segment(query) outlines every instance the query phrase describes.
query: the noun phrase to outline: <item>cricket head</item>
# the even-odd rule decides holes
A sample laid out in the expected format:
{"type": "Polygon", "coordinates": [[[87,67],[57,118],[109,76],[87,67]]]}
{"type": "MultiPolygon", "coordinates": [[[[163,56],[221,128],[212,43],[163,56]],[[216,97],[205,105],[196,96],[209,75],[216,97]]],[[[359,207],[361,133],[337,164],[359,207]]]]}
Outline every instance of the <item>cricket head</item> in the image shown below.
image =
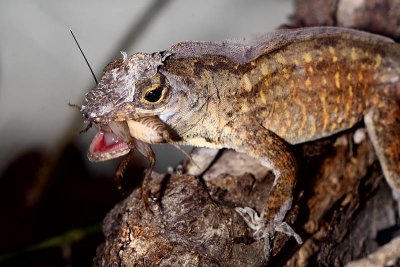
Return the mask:
{"type": "Polygon", "coordinates": [[[96,87],[88,92],[85,97],[85,104],[80,108],[86,122],[96,127],[98,131],[90,146],[88,156],[91,161],[101,161],[119,157],[128,153],[138,141],[149,144],[170,142],[177,137],[172,128],[165,123],[165,119],[179,108],[179,97],[173,97],[173,89],[169,80],[160,70],[165,60],[171,54],[163,52],[151,54],[141,53],[134,54],[129,56],[122,52],[122,58],[113,61],[107,65],[103,72],[102,78],[96,87]]]}

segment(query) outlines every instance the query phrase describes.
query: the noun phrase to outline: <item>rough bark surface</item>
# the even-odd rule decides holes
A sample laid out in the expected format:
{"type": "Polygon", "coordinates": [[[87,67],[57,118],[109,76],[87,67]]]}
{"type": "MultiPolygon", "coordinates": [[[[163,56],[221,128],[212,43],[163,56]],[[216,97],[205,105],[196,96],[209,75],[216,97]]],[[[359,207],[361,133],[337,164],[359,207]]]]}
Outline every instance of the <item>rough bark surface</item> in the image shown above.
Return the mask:
{"type": "Polygon", "coordinates": [[[291,21],[297,26],[339,26],[359,29],[388,36],[398,40],[400,39],[400,0],[313,0],[295,0],[295,11],[291,21]]]}
{"type": "MultiPolygon", "coordinates": [[[[255,160],[232,151],[225,151],[206,173],[202,175],[202,179],[178,173],[167,175],[155,175],[151,187],[154,198],[149,211],[145,209],[137,189],[109,213],[105,219],[103,229],[107,241],[98,250],[94,263],[98,266],[264,266],[263,241],[253,240],[250,232],[242,220],[234,210],[235,206],[249,206],[261,211],[273,179],[273,175],[255,160]]],[[[395,204],[392,199],[390,190],[384,180],[372,147],[367,138],[359,144],[354,144],[351,133],[296,147],[298,154],[303,155],[302,173],[299,179],[298,192],[294,207],[286,219],[303,238],[305,242],[301,247],[285,236],[277,234],[271,266],[313,266],[317,265],[340,266],[354,259],[360,258],[376,250],[384,238],[389,239],[385,232],[390,233],[396,222],[395,204]]]]}
{"type": "MultiPolygon", "coordinates": [[[[253,239],[251,233],[240,216],[234,211],[234,207],[249,206],[261,212],[274,175],[256,161],[242,154],[227,150],[223,152],[207,171],[198,178],[184,174],[185,168],[167,175],[155,175],[151,186],[154,199],[150,204],[149,210],[145,210],[139,188],[110,211],[104,221],[103,229],[106,241],[98,248],[94,266],[265,266],[263,251],[263,241],[253,239]]],[[[275,239],[270,266],[387,266],[400,266],[400,248],[398,238],[399,231],[397,209],[390,190],[384,179],[374,151],[362,125],[358,125],[354,130],[319,141],[293,147],[301,163],[301,168],[294,205],[286,220],[303,239],[304,244],[300,246],[292,239],[278,233],[275,239]]],[[[353,27],[383,34],[400,39],[400,0],[363,0],[359,1],[337,0],[297,0],[295,13],[292,18],[295,26],[305,26],[324,25],[353,27]]]]}

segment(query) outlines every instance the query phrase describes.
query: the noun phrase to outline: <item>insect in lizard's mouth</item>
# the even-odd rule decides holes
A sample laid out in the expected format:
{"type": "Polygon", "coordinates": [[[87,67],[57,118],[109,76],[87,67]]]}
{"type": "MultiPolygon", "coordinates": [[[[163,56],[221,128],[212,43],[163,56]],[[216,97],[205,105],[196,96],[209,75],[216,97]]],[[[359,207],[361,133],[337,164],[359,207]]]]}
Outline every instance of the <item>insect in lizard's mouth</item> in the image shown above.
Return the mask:
{"type": "Polygon", "coordinates": [[[98,131],[92,141],[89,148],[88,157],[90,161],[102,161],[111,159],[119,157],[129,153],[130,149],[129,145],[120,138],[115,134],[111,132],[102,131],[98,131]]]}
{"type": "Polygon", "coordinates": [[[138,143],[149,144],[164,143],[172,139],[164,123],[157,118],[159,117],[151,116],[141,118],[136,121],[131,120],[123,121],[112,121],[105,124],[94,124],[98,130],[98,132],[93,139],[90,145],[88,155],[89,160],[94,161],[104,161],[122,156],[128,153],[135,148],[138,143]]]}

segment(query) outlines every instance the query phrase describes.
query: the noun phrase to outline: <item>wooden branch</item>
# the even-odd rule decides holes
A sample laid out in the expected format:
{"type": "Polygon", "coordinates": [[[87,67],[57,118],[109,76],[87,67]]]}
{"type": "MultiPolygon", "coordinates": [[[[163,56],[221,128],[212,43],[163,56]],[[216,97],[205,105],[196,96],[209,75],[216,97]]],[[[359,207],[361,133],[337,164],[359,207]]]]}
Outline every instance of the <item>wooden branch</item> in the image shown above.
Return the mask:
{"type": "Polygon", "coordinates": [[[363,0],[359,1],[349,0],[295,0],[295,11],[292,20],[293,24],[297,26],[338,26],[359,29],[391,37],[399,41],[400,37],[399,17],[400,17],[400,0],[363,0]]]}
{"type": "MultiPolygon", "coordinates": [[[[128,266],[264,266],[263,241],[254,241],[242,218],[233,210],[237,206],[249,206],[261,211],[273,179],[273,175],[255,160],[232,151],[225,151],[222,155],[202,177],[205,182],[195,177],[177,173],[170,175],[155,175],[151,188],[156,201],[151,202],[150,209],[152,213],[145,209],[138,189],[109,213],[104,221],[104,231],[107,241],[98,249],[95,264],[99,266],[121,265],[128,266]]],[[[395,210],[390,191],[382,177],[379,166],[369,140],[365,140],[357,145],[351,141],[352,133],[330,138],[318,143],[311,143],[297,147],[298,153],[304,155],[297,199],[294,206],[287,219],[305,240],[305,244],[300,247],[292,240],[278,233],[274,245],[272,266],[311,266],[323,262],[329,266],[340,265],[374,251],[379,245],[376,240],[379,231],[392,227],[395,223],[395,210]]]]}

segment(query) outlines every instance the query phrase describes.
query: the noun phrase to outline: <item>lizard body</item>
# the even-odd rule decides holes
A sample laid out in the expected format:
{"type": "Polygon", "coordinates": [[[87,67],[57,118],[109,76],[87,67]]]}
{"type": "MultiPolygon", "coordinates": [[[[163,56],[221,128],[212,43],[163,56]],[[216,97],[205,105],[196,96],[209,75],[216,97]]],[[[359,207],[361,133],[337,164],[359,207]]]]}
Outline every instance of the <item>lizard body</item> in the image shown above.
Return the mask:
{"type": "Polygon", "coordinates": [[[253,210],[246,208],[237,210],[255,232],[256,237],[265,239],[267,259],[275,230],[294,235],[300,243],[300,239],[283,220],[290,207],[298,169],[297,162],[291,150],[290,145],[318,139],[352,127],[363,118],[387,180],[394,191],[400,193],[400,45],[386,38],[358,31],[338,28],[318,27],[309,29],[281,30],[248,39],[215,43],[199,42],[185,42],[174,45],[168,51],[152,54],[134,54],[108,64],[99,85],[88,93],[82,111],[85,118],[99,128],[102,134],[91,146],[89,156],[94,160],[103,160],[123,155],[135,148],[152,158],[152,153],[146,143],[170,143],[219,148],[229,148],[251,155],[274,172],[275,182],[260,218],[253,210]],[[113,135],[113,141],[104,141],[104,135],[113,135]]]}

